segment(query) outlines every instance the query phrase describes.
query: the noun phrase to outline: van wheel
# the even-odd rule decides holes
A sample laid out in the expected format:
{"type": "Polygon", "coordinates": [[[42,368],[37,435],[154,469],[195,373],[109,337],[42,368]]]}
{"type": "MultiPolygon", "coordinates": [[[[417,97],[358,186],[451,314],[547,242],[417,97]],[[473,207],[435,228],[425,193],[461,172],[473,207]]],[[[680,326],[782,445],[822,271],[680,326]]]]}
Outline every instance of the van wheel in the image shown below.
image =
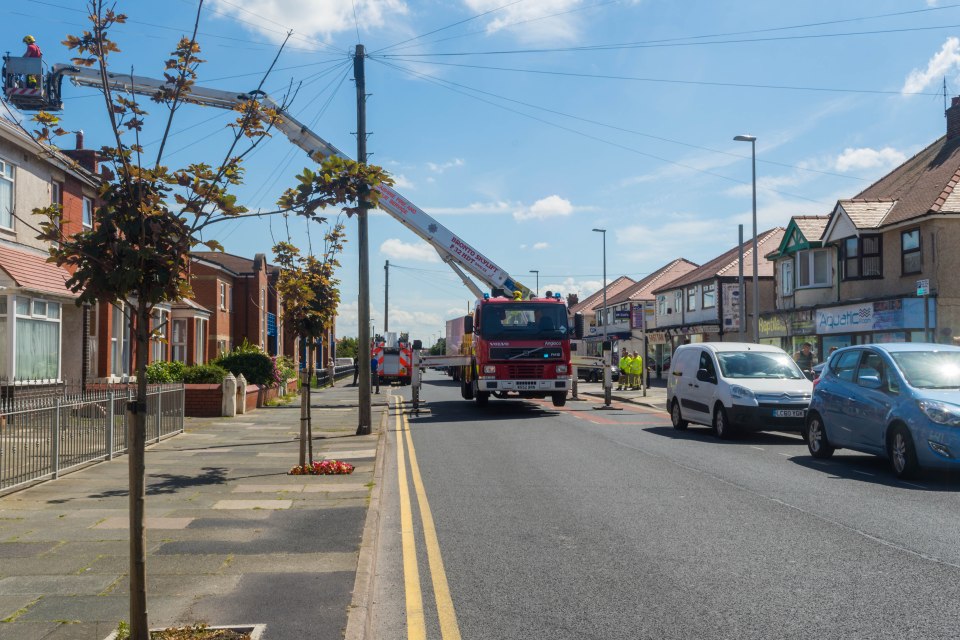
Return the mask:
{"type": "Polygon", "coordinates": [[[678,401],[674,400],[671,409],[671,420],[674,429],[682,431],[688,428],[688,421],[684,420],[682,417],[680,406],[678,401]]]}
{"type": "Polygon", "coordinates": [[[917,473],[919,467],[912,439],[908,430],[903,425],[896,425],[889,431],[887,446],[889,457],[893,471],[898,478],[905,479],[914,477],[917,473]]]}
{"type": "Polygon", "coordinates": [[[730,424],[723,406],[718,404],[715,410],[712,426],[715,436],[720,439],[728,439],[732,437],[733,433],[732,425],[730,424]]]}

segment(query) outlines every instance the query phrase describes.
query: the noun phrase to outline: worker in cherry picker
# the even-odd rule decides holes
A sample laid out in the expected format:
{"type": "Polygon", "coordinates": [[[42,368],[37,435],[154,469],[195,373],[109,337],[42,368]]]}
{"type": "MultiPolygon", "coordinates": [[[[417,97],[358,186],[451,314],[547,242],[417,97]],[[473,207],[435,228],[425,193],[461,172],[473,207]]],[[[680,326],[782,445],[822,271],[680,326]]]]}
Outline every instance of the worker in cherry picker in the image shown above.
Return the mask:
{"type": "MultiPolygon", "coordinates": [[[[22,41],[28,46],[23,57],[30,58],[42,58],[42,52],[35,39],[32,35],[26,35],[22,41]]],[[[36,88],[39,83],[39,76],[35,75],[28,75],[26,79],[27,86],[31,88],[36,88]]]]}

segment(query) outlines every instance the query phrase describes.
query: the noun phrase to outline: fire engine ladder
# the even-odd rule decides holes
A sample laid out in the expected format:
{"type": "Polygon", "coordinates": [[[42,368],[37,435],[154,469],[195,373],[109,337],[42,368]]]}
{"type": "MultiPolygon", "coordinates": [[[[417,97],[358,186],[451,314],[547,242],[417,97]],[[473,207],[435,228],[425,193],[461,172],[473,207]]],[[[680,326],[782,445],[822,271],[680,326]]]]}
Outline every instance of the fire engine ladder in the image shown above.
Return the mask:
{"type": "MultiPolygon", "coordinates": [[[[482,297],[482,290],[468,277],[468,273],[493,290],[501,288],[507,295],[519,290],[526,299],[532,294],[529,288],[511,278],[508,273],[389,186],[381,185],[379,207],[433,247],[443,259],[477,297],[482,297]]],[[[327,156],[349,157],[297,120],[268,95],[262,92],[240,93],[194,86],[182,98],[185,102],[231,110],[244,101],[255,99],[278,112],[282,121],[275,126],[294,144],[304,150],[317,161],[327,156]]],[[[48,108],[61,109],[60,87],[63,77],[69,77],[75,85],[97,88],[101,86],[101,75],[98,70],[57,63],[52,69],[47,84],[50,93],[48,108]]],[[[168,83],[162,80],[139,76],[109,73],[108,79],[111,89],[144,95],[152,95],[168,83]]]]}

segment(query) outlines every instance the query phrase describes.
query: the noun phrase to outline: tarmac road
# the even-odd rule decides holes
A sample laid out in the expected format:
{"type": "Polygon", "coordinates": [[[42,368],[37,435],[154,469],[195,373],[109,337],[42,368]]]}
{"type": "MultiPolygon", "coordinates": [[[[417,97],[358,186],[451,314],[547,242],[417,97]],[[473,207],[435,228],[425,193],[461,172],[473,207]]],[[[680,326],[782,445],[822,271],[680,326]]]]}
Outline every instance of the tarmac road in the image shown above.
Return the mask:
{"type": "Polygon", "coordinates": [[[704,427],[675,432],[663,410],[617,401],[620,411],[598,411],[596,397],[554,408],[549,401],[492,400],[484,409],[461,399],[457,387],[440,374],[429,374],[422,393],[428,412],[390,419],[376,578],[373,638],[441,638],[453,638],[454,629],[462,638],[955,638],[960,627],[960,544],[958,480],[929,475],[910,483],[895,480],[880,459],[842,451],[828,462],[813,461],[796,434],[763,433],[719,442],[704,427]],[[397,434],[414,443],[397,456],[397,434]],[[423,631],[406,625],[419,619],[418,603],[422,604],[423,631]],[[404,527],[401,506],[408,499],[410,516],[404,527]],[[433,528],[437,542],[429,559],[433,528]]]}

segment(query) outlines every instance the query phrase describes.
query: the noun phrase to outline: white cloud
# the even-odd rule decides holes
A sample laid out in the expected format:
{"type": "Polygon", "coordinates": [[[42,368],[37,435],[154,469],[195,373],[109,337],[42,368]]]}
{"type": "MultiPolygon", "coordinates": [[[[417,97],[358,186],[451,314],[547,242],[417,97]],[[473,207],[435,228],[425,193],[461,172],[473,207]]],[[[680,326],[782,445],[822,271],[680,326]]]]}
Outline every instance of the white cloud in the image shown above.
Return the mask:
{"type": "Polygon", "coordinates": [[[907,158],[906,154],[891,147],[885,147],[879,150],[870,148],[846,148],[836,160],[835,166],[838,171],[844,171],[880,168],[891,168],[902,164],[907,158]]]}
{"type": "Polygon", "coordinates": [[[405,175],[401,174],[394,174],[390,177],[392,177],[394,181],[394,187],[398,189],[407,190],[411,190],[416,189],[414,185],[405,175]]]}
{"type": "Polygon", "coordinates": [[[575,209],[569,201],[556,195],[551,195],[536,202],[529,207],[523,207],[513,212],[513,218],[519,221],[530,220],[545,220],[550,218],[563,217],[569,217],[575,209]]]}
{"type": "Polygon", "coordinates": [[[534,42],[574,41],[578,35],[578,22],[583,19],[577,15],[577,9],[583,4],[583,0],[538,0],[534,2],[516,2],[508,4],[500,0],[465,0],[466,6],[475,14],[490,12],[486,29],[487,33],[491,34],[499,31],[508,30],[520,40],[534,42]]]}
{"type": "Polygon", "coordinates": [[[431,246],[424,242],[410,243],[406,243],[398,239],[387,239],[380,245],[380,252],[390,258],[394,258],[402,260],[411,260],[423,262],[440,262],[439,255],[431,246]]]}
{"type": "Polygon", "coordinates": [[[491,214],[509,214],[514,209],[516,205],[502,201],[497,202],[479,203],[472,203],[465,207],[433,207],[424,210],[431,215],[468,215],[491,214]]]}
{"type": "Polygon", "coordinates": [[[549,243],[545,242],[538,242],[534,244],[532,248],[535,250],[543,250],[549,248],[549,243]]]}
{"type": "Polygon", "coordinates": [[[901,91],[905,94],[922,91],[930,85],[940,81],[942,77],[954,70],[960,68],[960,40],[956,37],[950,37],[945,42],[940,51],[933,55],[928,62],[926,69],[913,69],[908,76],[901,91]]]}
{"type": "Polygon", "coordinates": [[[387,21],[408,12],[407,4],[402,0],[355,0],[351,2],[317,2],[313,0],[273,0],[267,3],[260,0],[211,0],[210,6],[217,11],[213,15],[224,14],[242,20],[241,24],[259,32],[276,42],[282,41],[287,29],[295,28],[294,42],[301,45],[305,39],[324,38],[343,31],[355,32],[358,24],[365,29],[383,26],[387,21]]]}
{"type": "Polygon", "coordinates": [[[454,168],[458,168],[464,166],[464,161],[456,157],[454,160],[443,163],[439,163],[427,162],[428,169],[433,172],[438,174],[442,174],[448,170],[454,168]]]}

